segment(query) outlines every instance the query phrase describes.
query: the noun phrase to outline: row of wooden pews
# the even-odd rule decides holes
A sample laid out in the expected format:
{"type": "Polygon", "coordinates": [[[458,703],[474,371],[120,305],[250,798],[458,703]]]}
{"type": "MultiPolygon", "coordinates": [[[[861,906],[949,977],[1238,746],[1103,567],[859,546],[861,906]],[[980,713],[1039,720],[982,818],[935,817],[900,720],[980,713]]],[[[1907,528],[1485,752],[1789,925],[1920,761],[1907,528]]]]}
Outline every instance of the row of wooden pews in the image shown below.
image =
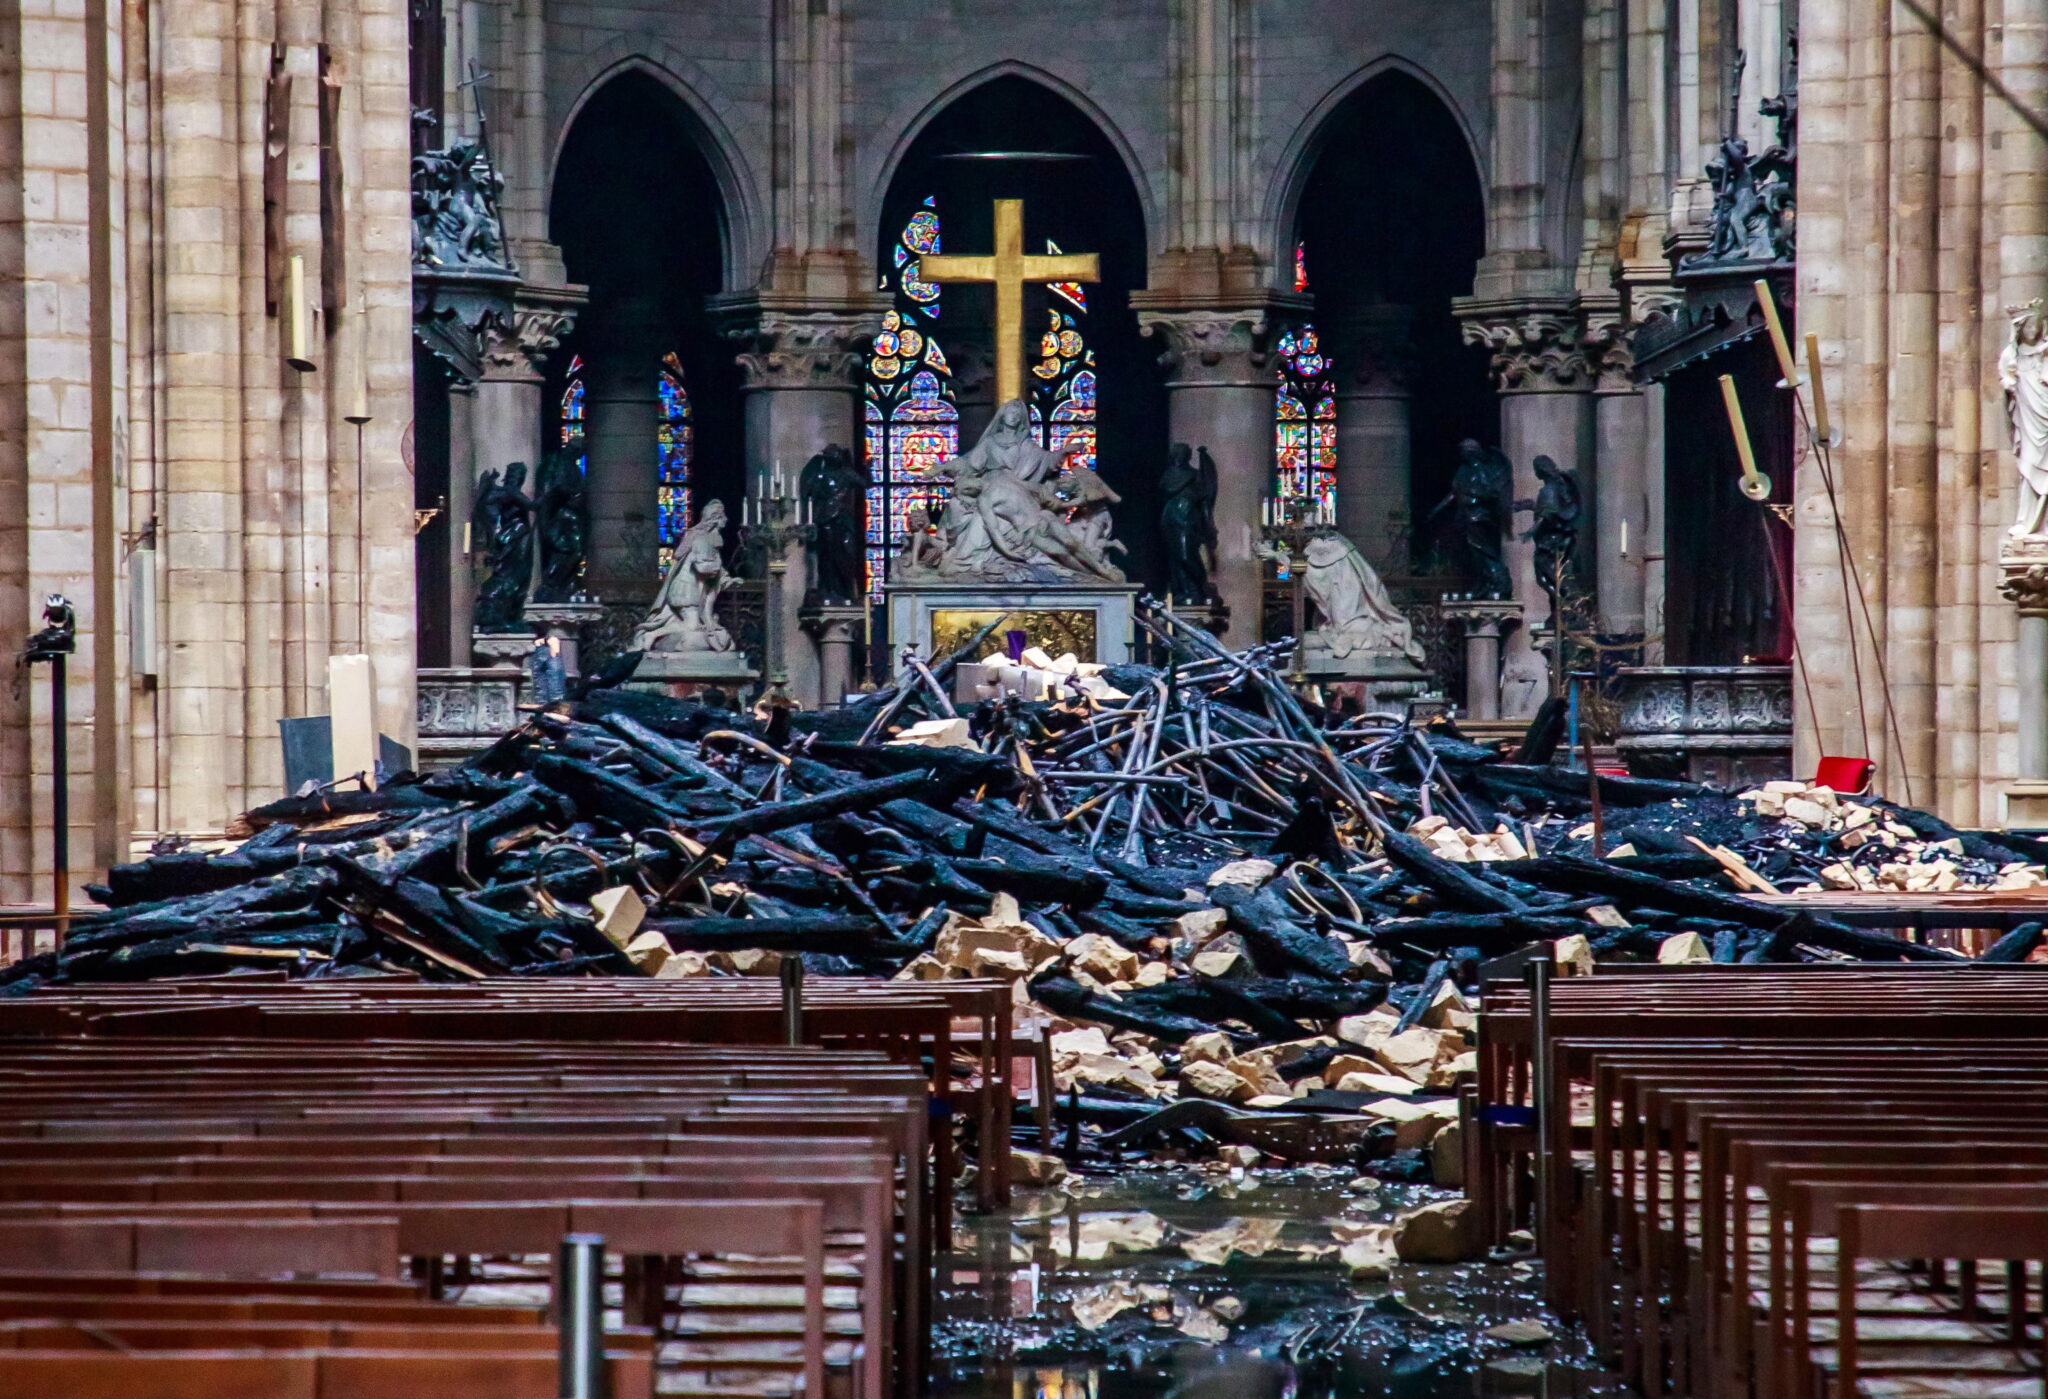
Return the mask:
{"type": "Polygon", "coordinates": [[[2048,1215],[2048,966],[1921,966],[1687,968],[1489,986],[1467,1159],[1478,1216],[1497,1234],[1525,1218],[1534,1225],[1552,1303],[1585,1325],[1627,1383],[1644,1395],[1716,1399],[2043,1399],[2048,1215]]]}
{"type": "Polygon", "coordinates": [[[448,987],[379,979],[291,982],[239,978],[91,987],[0,1002],[0,1350],[0,1399],[128,1395],[466,1396],[549,1399],[558,1393],[557,1331],[548,1309],[548,1263],[567,1235],[602,1235],[611,1260],[605,1361],[612,1396],[682,1393],[729,1399],[795,1394],[880,1399],[920,1387],[933,1254],[948,1238],[952,1097],[978,1101],[979,1131],[1007,1135],[1013,1033],[1006,985],[812,982],[794,1026],[773,982],[506,981],[448,987]]]}

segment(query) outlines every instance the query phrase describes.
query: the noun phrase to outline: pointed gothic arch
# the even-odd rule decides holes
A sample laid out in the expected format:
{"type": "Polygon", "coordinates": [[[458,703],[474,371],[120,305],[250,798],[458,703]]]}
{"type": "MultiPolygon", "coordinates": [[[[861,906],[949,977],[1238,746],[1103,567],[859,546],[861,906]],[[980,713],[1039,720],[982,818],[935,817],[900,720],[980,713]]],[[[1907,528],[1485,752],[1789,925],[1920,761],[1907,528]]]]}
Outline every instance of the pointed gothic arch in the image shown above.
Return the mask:
{"type": "Polygon", "coordinates": [[[1427,68],[1400,55],[1388,54],[1364,65],[1334,85],[1304,114],[1275,162],[1263,203],[1266,246],[1261,249],[1278,269],[1291,266],[1304,195],[1321,156],[1344,127],[1344,111],[1368,86],[1396,77],[1409,80],[1428,93],[1461,136],[1465,155],[1476,178],[1482,204],[1491,197],[1487,145],[1450,89],[1427,68]]]}
{"type": "Polygon", "coordinates": [[[735,106],[701,67],[667,45],[647,46],[627,36],[618,36],[576,61],[568,77],[575,95],[562,113],[554,132],[542,205],[552,210],[565,150],[587,107],[620,79],[636,77],[652,81],[675,100],[669,115],[688,135],[710,171],[717,190],[722,249],[720,291],[747,288],[767,252],[767,215],[756,177],[737,136],[719,115],[735,106]]]}
{"type": "Polygon", "coordinates": [[[1081,115],[1113,153],[1138,202],[1140,223],[1149,233],[1162,227],[1159,209],[1161,191],[1154,185],[1155,172],[1148,170],[1118,124],[1104,108],[1084,90],[1043,67],[1018,60],[1003,60],[962,73],[921,103],[912,96],[899,103],[879,125],[881,130],[899,132],[872,170],[872,176],[859,187],[875,191],[860,210],[859,236],[863,246],[875,246],[893,235],[888,225],[888,193],[895,188],[906,162],[934,124],[979,89],[1011,80],[1026,84],[1081,115]]]}
{"type": "Polygon", "coordinates": [[[708,307],[729,277],[731,218],[703,131],[673,87],[642,65],[624,64],[582,100],[560,144],[549,212],[549,235],[561,249],[569,279],[589,287],[590,300],[555,364],[542,440],[567,444],[571,404],[582,414],[577,438],[586,468],[592,523],[587,579],[592,592],[610,604],[629,606],[652,598],[669,548],[687,523],[687,501],[732,492],[739,478],[743,439],[737,367],[708,307]]]}

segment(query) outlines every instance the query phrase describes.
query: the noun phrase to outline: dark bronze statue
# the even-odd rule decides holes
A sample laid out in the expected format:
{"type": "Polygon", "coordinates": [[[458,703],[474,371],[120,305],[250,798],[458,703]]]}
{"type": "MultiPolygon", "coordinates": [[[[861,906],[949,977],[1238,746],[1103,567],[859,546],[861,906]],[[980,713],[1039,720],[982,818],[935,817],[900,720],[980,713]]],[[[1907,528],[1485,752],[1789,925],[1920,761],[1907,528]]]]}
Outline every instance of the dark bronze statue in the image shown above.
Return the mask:
{"type": "Polygon", "coordinates": [[[1719,144],[1718,156],[1704,167],[1714,192],[1707,249],[1681,259],[1680,268],[1691,270],[1722,265],[1761,262],[1791,262],[1796,252],[1795,186],[1796,182],[1797,104],[1796,82],[1788,80],[1781,95],[1761,102],[1758,112],[1776,121],[1778,138],[1760,154],[1752,154],[1746,139],[1736,134],[1740,86],[1746,59],[1739,49],[1734,60],[1727,128],[1719,144]]]}
{"type": "Polygon", "coordinates": [[[1532,467],[1542,484],[1534,501],[1517,501],[1516,509],[1533,511],[1533,525],[1524,537],[1534,542],[1534,567],[1538,585],[1555,599],[1565,592],[1574,578],[1582,508],[1581,492],[1574,473],[1561,468],[1547,454],[1535,457],[1532,467]]]}
{"type": "Polygon", "coordinates": [[[471,269],[512,271],[499,210],[504,183],[481,144],[458,142],[442,150],[428,150],[414,156],[411,171],[414,265],[447,270],[471,269]]]}
{"type": "Polygon", "coordinates": [[[588,549],[590,528],[586,483],[577,448],[562,447],[544,459],[536,478],[534,508],[540,555],[540,580],[532,599],[539,603],[564,603],[576,600],[588,549]]]}
{"type": "Polygon", "coordinates": [[[1431,512],[1431,520],[1449,511],[1455,527],[1458,563],[1466,588],[1477,596],[1503,599],[1512,596],[1512,584],[1504,558],[1504,542],[1510,521],[1509,509],[1512,487],[1512,466],[1498,449],[1483,448],[1477,441],[1468,438],[1459,444],[1460,461],[1453,478],[1450,494],[1431,512]]]}
{"type": "Polygon", "coordinates": [[[472,518],[473,547],[483,556],[489,574],[479,591],[474,610],[475,629],[485,632],[504,632],[516,629],[523,615],[533,563],[533,503],[524,492],[526,463],[515,462],[506,467],[502,483],[495,468],[482,473],[472,518]]]}
{"type": "Polygon", "coordinates": [[[865,594],[866,505],[869,479],[846,448],[833,443],[809,460],[799,478],[800,495],[815,530],[810,545],[813,590],[822,603],[855,603],[865,594]]]}
{"type": "Polygon", "coordinates": [[[1162,494],[1160,528],[1166,556],[1166,592],[1171,598],[1199,606],[1210,602],[1210,578],[1217,538],[1213,513],[1218,487],[1217,469],[1205,446],[1195,453],[1186,443],[1172,444],[1169,461],[1159,483],[1162,494]]]}

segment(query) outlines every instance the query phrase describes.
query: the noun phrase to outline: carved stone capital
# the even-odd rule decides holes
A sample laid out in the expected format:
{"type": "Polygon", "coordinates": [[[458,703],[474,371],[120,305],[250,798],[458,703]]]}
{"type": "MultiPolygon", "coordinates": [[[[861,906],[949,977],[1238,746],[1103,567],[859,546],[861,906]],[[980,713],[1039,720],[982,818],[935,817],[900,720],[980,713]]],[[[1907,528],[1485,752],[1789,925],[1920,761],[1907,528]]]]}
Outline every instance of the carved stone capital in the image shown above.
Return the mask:
{"type": "Polygon", "coordinates": [[[529,302],[521,298],[508,318],[497,319],[485,327],[482,338],[482,377],[489,381],[541,382],[548,359],[574,327],[580,307],[558,302],[529,302]]]}
{"type": "Polygon", "coordinates": [[[1634,359],[1632,340],[1634,326],[1620,313],[1599,313],[1588,316],[1582,339],[1588,366],[1594,377],[1596,392],[1607,394],[1633,393],[1639,388],[1632,378],[1634,359]]]}
{"type": "Polygon", "coordinates": [[[2048,536],[2029,535],[2016,538],[2008,537],[2001,544],[1999,559],[2001,595],[2015,604],[2022,616],[2048,616],[2048,536]]]}
{"type": "Polygon", "coordinates": [[[1196,385],[1212,387],[1266,385],[1275,382],[1271,353],[1274,327],[1263,307],[1240,310],[1153,311],[1144,315],[1140,333],[1161,343],[1160,362],[1168,371],[1169,386],[1196,385]]]}
{"type": "Polygon", "coordinates": [[[797,312],[769,310],[746,322],[728,327],[726,336],[740,347],[734,358],[743,371],[746,390],[823,389],[850,389],[858,384],[863,356],[878,325],[865,315],[832,312],[797,312]]]}
{"type": "Polygon", "coordinates": [[[1466,343],[1487,346],[1492,352],[1491,368],[1497,388],[1501,393],[1525,393],[1583,391],[1592,387],[1596,376],[1582,339],[1580,319],[1564,310],[1534,309],[1503,312],[1482,311],[1464,318],[1461,332],[1466,343]]]}
{"type": "Polygon", "coordinates": [[[1632,283],[1627,286],[1626,312],[1632,324],[1640,325],[1656,317],[1672,318],[1684,304],[1684,296],[1678,287],[1668,282],[1654,283],[1632,283]]]}

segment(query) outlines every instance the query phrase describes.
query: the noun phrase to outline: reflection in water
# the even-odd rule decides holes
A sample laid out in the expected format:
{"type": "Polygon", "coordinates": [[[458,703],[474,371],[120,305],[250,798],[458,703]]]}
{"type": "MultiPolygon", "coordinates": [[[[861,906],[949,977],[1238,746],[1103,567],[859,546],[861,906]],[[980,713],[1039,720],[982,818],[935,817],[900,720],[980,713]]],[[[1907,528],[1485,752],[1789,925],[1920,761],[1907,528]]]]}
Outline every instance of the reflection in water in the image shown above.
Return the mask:
{"type": "Polygon", "coordinates": [[[1328,1399],[1358,1395],[1419,1399],[1505,1395],[1578,1396],[1604,1393],[1582,1339],[1543,1311],[1536,1270],[1524,1263],[1421,1267],[1388,1263],[1385,1225],[1400,1209],[1443,1195],[1427,1188],[1387,1185],[1337,1167],[1246,1173],[1174,1167],[1070,1183],[1060,1190],[1021,1193],[1009,1212],[961,1221],[953,1253],[941,1266],[933,1393],[941,1399],[1328,1399]],[[1542,1320],[1556,1339],[1520,1346],[1484,1334],[1504,1322],[1542,1320]]]}

